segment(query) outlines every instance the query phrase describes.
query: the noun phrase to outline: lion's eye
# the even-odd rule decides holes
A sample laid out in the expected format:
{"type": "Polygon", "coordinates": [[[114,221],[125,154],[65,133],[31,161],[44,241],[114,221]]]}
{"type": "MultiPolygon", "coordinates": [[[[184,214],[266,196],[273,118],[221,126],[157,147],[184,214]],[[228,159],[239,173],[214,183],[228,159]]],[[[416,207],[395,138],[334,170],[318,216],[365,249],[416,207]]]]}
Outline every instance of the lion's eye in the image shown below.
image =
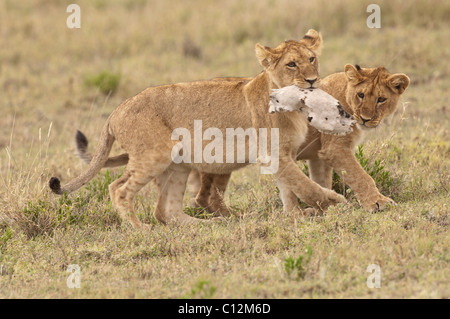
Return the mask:
{"type": "Polygon", "coordinates": [[[314,63],[315,59],[315,57],[312,57],[308,60],[312,63],[314,63]]]}
{"type": "Polygon", "coordinates": [[[291,62],[286,65],[289,67],[296,67],[297,66],[295,62],[291,62]]]}
{"type": "Polygon", "coordinates": [[[387,100],[385,99],[387,98],[379,97],[377,101],[377,103],[381,103],[387,100]]]}
{"type": "Polygon", "coordinates": [[[365,97],[364,93],[360,92],[356,95],[360,98],[363,99],[365,97]]]}

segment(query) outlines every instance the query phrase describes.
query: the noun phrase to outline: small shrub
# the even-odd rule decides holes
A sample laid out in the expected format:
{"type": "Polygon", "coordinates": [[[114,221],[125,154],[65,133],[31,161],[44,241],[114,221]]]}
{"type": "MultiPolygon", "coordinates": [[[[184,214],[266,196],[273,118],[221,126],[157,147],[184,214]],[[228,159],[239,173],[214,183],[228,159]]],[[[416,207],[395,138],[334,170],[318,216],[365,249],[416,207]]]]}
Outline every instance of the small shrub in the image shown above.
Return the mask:
{"type": "Polygon", "coordinates": [[[43,200],[39,200],[35,202],[30,201],[23,209],[23,211],[13,215],[14,225],[16,226],[30,239],[44,234],[51,235],[59,222],[57,214],[54,213],[54,209],[51,205],[49,201],[43,200]]]}
{"type": "MultiPolygon", "coordinates": [[[[363,145],[359,145],[358,149],[355,153],[355,156],[364,170],[373,178],[377,186],[381,192],[385,193],[390,194],[390,188],[394,185],[394,180],[391,176],[389,171],[385,169],[385,167],[380,160],[375,160],[372,165],[369,158],[365,157],[363,149],[363,145]]],[[[332,189],[341,194],[347,194],[351,192],[351,190],[348,186],[343,183],[341,177],[333,170],[332,189]]],[[[305,163],[302,170],[306,175],[309,175],[309,169],[307,164],[305,163]]]]}
{"type": "Polygon", "coordinates": [[[10,227],[7,227],[4,234],[0,236],[0,251],[1,251],[5,248],[8,241],[12,236],[12,231],[10,227]]]}
{"type": "Polygon", "coordinates": [[[369,159],[364,156],[363,151],[363,147],[364,146],[360,145],[355,153],[356,158],[357,158],[361,165],[375,181],[378,187],[382,189],[387,190],[393,185],[393,179],[390,175],[389,171],[385,170],[385,166],[382,164],[380,159],[374,161],[373,165],[370,165],[369,159]]]}
{"type": "Polygon", "coordinates": [[[184,42],[183,43],[183,55],[187,57],[190,57],[196,59],[201,59],[203,54],[201,49],[193,40],[189,38],[185,38],[184,42]]]}
{"type": "Polygon", "coordinates": [[[113,94],[117,89],[122,75],[113,73],[107,71],[103,71],[97,75],[86,76],[85,80],[85,84],[89,87],[93,87],[97,88],[106,95],[113,94]]]}
{"type": "Polygon", "coordinates": [[[301,255],[296,259],[292,257],[289,257],[285,259],[285,270],[289,278],[291,278],[293,274],[294,275],[296,280],[303,279],[304,279],[312,254],[312,250],[310,246],[308,246],[305,250],[305,256],[301,255]]]}
{"type": "Polygon", "coordinates": [[[217,288],[211,285],[210,281],[206,280],[199,280],[194,286],[191,290],[190,298],[211,299],[217,289],[217,288]]]}
{"type": "Polygon", "coordinates": [[[10,237],[10,231],[13,230],[23,233],[30,239],[43,235],[52,236],[55,229],[63,229],[72,225],[94,225],[101,228],[107,228],[119,225],[121,224],[121,219],[112,207],[109,197],[109,192],[108,185],[117,177],[108,170],[104,174],[95,179],[86,186],[87,190],[82,190],[78,193],[69,195],[65,194],[52,200],[46,198],[30,201],[22,208],[15,211],[11,211],[2,218],[0,226],[0,232],[5,234],[0,236],[0,251],[10,237]]]}
{"type": "Polygon", "coordinates": [[[105,199],[109,199],[109,185],[115,180],[119,178],[122,174],[122,173],[116,176],[112,175],[110,170],[106,170],[104,174],[100,177],[93,180],[88,184],[86,188],[89,194],[96,196],[97,202],[101,202],[105,199]]]}
{"type": "Polygon", "coordinates": [[[65,193],[58,199],[58,203],[55,208],[55,211],[57,211],[57,218],[59,226],[62,226],[82,223],[85,219],[84,208],[87,204],[87,201],[83,197],[79,195],[75,197],[70,197],[65,193]]]}
{"type": "MultiPolygon", "coordinates": [[[[373,178],[377,186],[381,192],[390,195],[389,189],[393,186],[394,181],[389,172],[382,163],[381,160],[374,160],[373,164],[364,154],[363,145],[359,145],[357,151],[355,152],[355,156],[364,170],[373,178]]],[[[350,193],[351,189],[346,185],[342,181],[341,177],[337,173],[333,171],[333,177],[332,188],[337,192],[344,195],[350,193]]]]}

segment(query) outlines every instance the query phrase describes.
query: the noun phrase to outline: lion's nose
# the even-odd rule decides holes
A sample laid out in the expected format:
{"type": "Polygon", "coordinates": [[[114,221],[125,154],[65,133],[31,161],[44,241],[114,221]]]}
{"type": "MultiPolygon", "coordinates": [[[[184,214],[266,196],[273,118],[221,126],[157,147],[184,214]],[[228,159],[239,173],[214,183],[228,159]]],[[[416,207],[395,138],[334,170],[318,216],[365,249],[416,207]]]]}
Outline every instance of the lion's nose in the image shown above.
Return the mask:
{"type": "Polygon", "coordinates": [[[363,122],[363,124],[364,124],[370,120],[370,119],[363,118],[361,115],[360,118],[363,122]]]}
{"type": "Polygon", "coordinates": [[[306,79],[305,77],[305,81],[309,83],[310,83],[311,87],[317,80],[317,78],[311,79],[306,79]]]}

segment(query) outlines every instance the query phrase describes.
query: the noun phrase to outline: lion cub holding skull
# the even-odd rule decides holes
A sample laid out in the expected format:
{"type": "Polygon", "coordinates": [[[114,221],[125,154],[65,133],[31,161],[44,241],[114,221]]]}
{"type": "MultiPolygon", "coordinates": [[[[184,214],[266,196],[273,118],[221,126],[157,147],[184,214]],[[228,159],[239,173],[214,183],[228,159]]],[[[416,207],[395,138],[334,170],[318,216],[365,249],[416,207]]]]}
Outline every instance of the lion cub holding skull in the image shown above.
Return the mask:
{"type": "MultiPolygon", "coordinates": [[[[333,168],[355,193],[361,205],[368,211],[382,210],[389,204],[394,204],[393,200],[382,195],[378,190],[373,179],[365,172],[354,155],[354,149],[361,139],[365,131],[369,131],[377,127],[387,117],[395,111],[399,98],[409,85],[409,78],[404,74],[390,74],[384,67],[372,68],[361,68],[357,65],[346,65],[343,72],[333,74],[323,79],[321,83],[321,89],[330,94],[340,101],[348,113],[353,115],[357,123],[352,133],[342,136],[338,136],[321,133],[314,127],[309,126],[307,137],[296,153],[296,160],[307,160],[311,179],[324,187],[331,189],[332,183],[332,174],[333,168]]],[[[205,207],[219,215],[226,216],[229,212],[223,200],[223,195],[226,189],[230,175],[199,174],[194,171],[191,177],[191,192],[197,195],[195,201],[198,206],[205,207]]],[[[280,194],[283,203],[284,211],[300,210],[295,194],[282,184],[279,184],[280,194]]],[[[237,79],[227,78],[232,81],[237,79]]]]}
{"type": "MultiPolygon", "coordinates": [[[[205,173],[228,174],[250,163],[248,153],[244,163],[230,163],[226,161],[209,163],[195,161],[193,153],[191,162],[176,163],[172,160],[174,146],[180,143],[171,139],[176,128],[185,128],[194,137],[194,120],[203,120],[203,128],[217,128],[223,132],[228,128],[263,128],[279,130],[278,159],[279,167],[275,175],[278,182],[300,199],[316,208],[324,209],[331,205],[346,202],[344,197],[315,183],[305,176],[296,164],[292,156],[304,141],[308,130],[307,118],[299,112],[268,114],[268,108],[271,89],[279,88],[295,84],[302,88],[316,87],[319,79],[317,57],[321,52],[322,38],[316,30],[309,30],[301,41],[285,41],[274,49],[256,44],[256,55],[264,71],[248,82],[216,81],[202,81],[161,86],[149,88],[122,103],[113,111],[102,130],[96,151],[86,170],[73,180],[61,187],[59,179],[53,176],[48,184],[55,194],[69,193],[79,188],[91,180],[107,163],[113,143],[117,140],[127,154],[127,166],[122,176],[109,186],[112,203],[122,218],[129,221],[135,228],[145,227],[136,216],[133,203],[135,196],[148,182],[155,180],[159,195],[154,214],[156,219],[164,223],[172,221],[184,223],[194,223],[200,220],[183,213],[182,202],[189,173],[192,169],[205,173]]],[[[237,151],[235,147],[233,157],[237,159],[237,151]]],[[[208,144],[204,140],[203,149],[208,144]]],[[[189,148],[181,150],[189,152],[189,148]]]]}

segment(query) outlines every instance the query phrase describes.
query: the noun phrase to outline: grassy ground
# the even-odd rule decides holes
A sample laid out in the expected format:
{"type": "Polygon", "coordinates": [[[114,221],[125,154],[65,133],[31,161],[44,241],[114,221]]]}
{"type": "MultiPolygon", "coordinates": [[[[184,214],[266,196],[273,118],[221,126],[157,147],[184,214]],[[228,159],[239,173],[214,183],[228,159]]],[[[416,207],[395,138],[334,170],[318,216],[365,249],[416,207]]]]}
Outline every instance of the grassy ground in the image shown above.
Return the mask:
{"type": "Polygon", "coordinates": [[[382,29],[368,29],[366,7],[371,1],[322,1],[306,2],[294,0],[162,1],[77,1],[81,8],[81,29],[68,30],[66,7],[71,1],[0,1],[0,148],[0,298],[128,298],[132,297],[171,298],[362,298],[449,298],[449,189],[450,185],[449,116],[450,5],[448,1],[380,1],[382,29]],[[253,52],[255,43],[273,46],[284,40],[300,38],[310,28],[321,30],[325,43],[321,63],[322,76],[341,70],[346,63],[357,63],[366,67],[384,65],[392,72],[405,72],[412,81],[390,123],[368,135],[363,149],[369,170],[379,163],[392,181],[387,188],[383,178],[376,179],[384,193],[397,200],[398,206],[377,214],[369,214],[361,209],[350,192],[348,205],[330,208],[325,216],[313,219],[283,214],[272,176],[259,176],[256,166],[234,173],[226,199],[232,208],[245,213],[242,221],[232,218],[221,224],[180,227],[159,225],[152,216],[156,195],[151,185],[141,191],[137,203],[140,218],[154,226],[151,232],[139,232],[121,223],[109,200],[107,186],[122,170],[104,171],[92,183],[68,197],[56,197],[46,188],[49,177],[55,175],[66,181],[78,174],[85,166],[75,157],[72,143],[76,128],[84,131],[94,144],[106,117],[121,101],[151,85],[225,76],[252,76],[261,71],[253,52]],[[81,289],[69,289],[66,284],[69,264],[79,264],[81,272],[81,289]],[[370,263],[381,266],[381,288],[369,289],[366,284],[370,263]]]}

